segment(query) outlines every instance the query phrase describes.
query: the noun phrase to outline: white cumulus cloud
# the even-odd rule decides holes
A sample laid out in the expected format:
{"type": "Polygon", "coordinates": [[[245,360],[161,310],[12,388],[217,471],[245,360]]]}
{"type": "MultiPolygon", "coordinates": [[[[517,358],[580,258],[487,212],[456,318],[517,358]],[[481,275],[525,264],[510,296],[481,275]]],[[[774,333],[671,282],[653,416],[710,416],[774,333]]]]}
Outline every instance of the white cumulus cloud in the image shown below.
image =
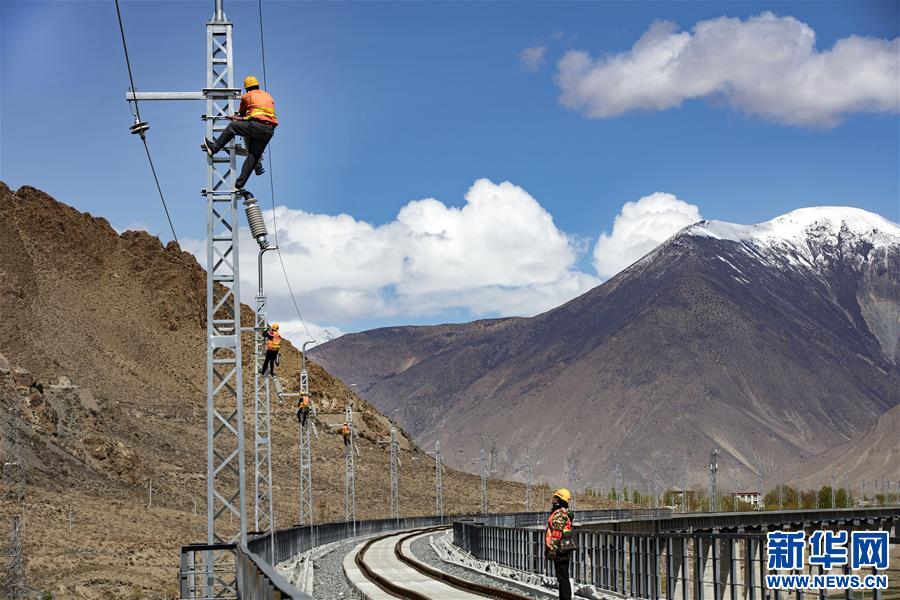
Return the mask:
{"type": "MultiPolygon", "coordinates": [[[[318,324],[313,336],[318,340],[325,323],[392,316],[411,318],[464,310],[464,315],[532,315],[556,306],[601,283],[595,276],[578,271],[575,265],[584,246],[583,241],[558,230],[549,212],[525,190],[511,183],[479,179],[469,188],[462,207],[449,206],[433,198],[411,201],[402,207],[393,221],[377,226],[348,215],[316,214],[280,206],[276,208],[279,247],[295,296],[305,317],[318,324]]],[[[277,255],[268,252],[264,258],[264,276],[270,319],[287,324],[296,316],[277,255]]],[[[241,228],[241,275],[243,300],[252,305],[257,283],[257,246],[245,227],[241,228]]],[[[188,240],[183,245],[203,260],[205,244],[188,240]]],[[[302,332],[299,320],[287,330],[302,332]]],[[[271,228],[272,210],[263,212],[271,228]]],[[[335,337],[341,333],[337,328],[328,328],[335,337]]]]}
{"type": "Polygon", "coordinates": [[[675,22],[655,21],[629,51],[594,59],[585,51],[569,51],[559,60],[556,78],[562,104],[596,118],[613,117],[634,110],[663,110],[681,105],[685,100],[722,98],[739,110],[782,123],[804,126],[834,126],[847,114],[859,112],[900,112],[900,38],[887,39],[853,36],[840,39],[828,50],[816,49],[816,32],[808,25],[792,17],[765,12],[745,20],[723,17],[698,22],[691,31],[679,31],[675,22]]]}
{"type": "Polygon", "coordinates": [[[603,231],[594,249],[593,259],[595,268],[600,276],[607,278],[611,277],[638,260],[681,229],[702,219],[698,207],[683,201],[669,193],[657,192],[641,198],[635,202],[626,202],[615,219],[611,235],[603,231]]]}
{"type": "Polygon", "coordinates": [[[546,60],[546,52],[547,48],[544,46],[537,46],[523,49],[519,54],[520,63],[524,69],[530,72],[536,72],[543,66],[546,60]]]}

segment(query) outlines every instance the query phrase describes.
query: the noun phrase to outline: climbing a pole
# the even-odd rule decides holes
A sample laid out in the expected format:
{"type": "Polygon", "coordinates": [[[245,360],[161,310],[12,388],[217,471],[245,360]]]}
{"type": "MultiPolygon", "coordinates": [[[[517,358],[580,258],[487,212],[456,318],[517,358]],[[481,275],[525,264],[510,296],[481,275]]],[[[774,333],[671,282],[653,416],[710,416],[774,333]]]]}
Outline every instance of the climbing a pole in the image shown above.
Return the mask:
{"type": "MultiPolygon", "coordinates": [[[[236,147],[233,141],[226,146],[226,155],[206,156],[206,186],[201,192],[207,203],[206,283],[207,373],[207,543],[247,543],[247,532],[243,384],[241,347],[238,194],[235,189],[236,165],[236,147]]],[[[241,90],[234,87],[233,25],[226,17],[222,0],[214,0],[214,13],[206,25],[206,83],[200,92],[138,92],[132,87],[125,99],[137,106],[138,102],[154,100],[200,100],[206,102],[206,112],[202,117],[206,125],[206,137],[213,139],[224,130],[226,121],[234,112],[241,90]]],[[[234,594],[236,577],[225,577],[222,573],[233,564],[233,555],[224,551],[209,551],[204,556],[204,564],[198,567],[206,579],[205,595],[215,596],[234,594]]],[[[139,128],[143,134],[149,126],[139,128]]]]}
{"type": "Polygon", "coordinates": [[[345,412],[345,423],[348,427],[349,431],[345,438],[345,492],[344,497],[345,519],[348,522],[352,522],[354,537],[356,533],[356,497],[355,474],[355,454],[358,454],[358,450],[355,445],[355,430],[353,424],[353,416],[352,405],[347,405],[345,412]]]}

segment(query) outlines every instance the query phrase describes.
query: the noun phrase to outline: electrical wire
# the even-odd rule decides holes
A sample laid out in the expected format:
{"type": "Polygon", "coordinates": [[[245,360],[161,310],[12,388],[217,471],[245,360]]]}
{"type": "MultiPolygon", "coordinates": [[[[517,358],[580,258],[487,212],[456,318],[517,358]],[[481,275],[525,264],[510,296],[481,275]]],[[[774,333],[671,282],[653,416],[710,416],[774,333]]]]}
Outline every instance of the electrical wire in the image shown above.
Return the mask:
{"type": "MultiPolygon", "coordinates": [[[[275,243],[276,251],[284,278],[288,288],[292,303],[308,337],[315,342],[315,338],[310,332],[302,316],[291,285],[283,259],[278,241],[278,232],[274,186],[272,145],[271,141],[267,148],[268,156],[268,165],[270,189],[272,204],[273,234],[275,243]]],[[[263,71],[263,86],[267,89],[267,77],[262,6],[262,0],[258,0],[258,8],[262,65],[263,71]]]]}
{"type": "MultiPolygon", "coordinates": [[[[151,155],[145,133],[141,130],[140,134],[156,187],[174,240],[179,243],[167,205],[151,155]]],[[[130,60],[128,52],[119,0],[115,0],[115,4],[124,53],[132,93],[136,92],[130,60]]],[[[143,122],[140,116],[138,100],[133,100],[134,114],[139,124],[143,122]]]]}

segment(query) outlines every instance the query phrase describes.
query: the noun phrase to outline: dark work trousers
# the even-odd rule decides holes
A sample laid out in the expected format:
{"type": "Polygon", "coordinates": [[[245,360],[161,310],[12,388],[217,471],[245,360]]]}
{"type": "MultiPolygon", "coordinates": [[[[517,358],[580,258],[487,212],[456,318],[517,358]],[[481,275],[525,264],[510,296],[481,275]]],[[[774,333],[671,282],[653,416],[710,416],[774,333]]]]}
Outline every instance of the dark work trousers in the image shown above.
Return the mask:
{"type": "Polygon", "coordinates": [[[307,420],[309,411],[307,408],[306,410],[302,409],[298,409],[297,413],[298,419],[303,427],[305,427],[307,420]]]}
{"type": "Polygon", "coordinates": [[[264,361],[263,366],[260,373],[264,375],[268,366],[270,374],[274,376],[274,371],[275,361],[278,354],[278,350],[267,349],[266,352],[264,361]]]}
{"type": "Polygon", "coordinates": [[[572,596],[571,584],[569,576],[569,568],[570,562],[568,558],[558,560],[554,560],[555,573],[558,580],[559,590],[559,600],[571,600],[572,596]]]}
{"type": "Polygon", "coordinates": [[[232,121],[215,141],[212,149],[214,153],[219,151],[227,145],[236,135],[242,135],[245,139],[248,153],[235,184],[237,189],[242,189],[246,183],[257,162],[261,161],[263,153],[274,133],[274,127],[255,120],[242,120],[240,121],[232,121]]]}

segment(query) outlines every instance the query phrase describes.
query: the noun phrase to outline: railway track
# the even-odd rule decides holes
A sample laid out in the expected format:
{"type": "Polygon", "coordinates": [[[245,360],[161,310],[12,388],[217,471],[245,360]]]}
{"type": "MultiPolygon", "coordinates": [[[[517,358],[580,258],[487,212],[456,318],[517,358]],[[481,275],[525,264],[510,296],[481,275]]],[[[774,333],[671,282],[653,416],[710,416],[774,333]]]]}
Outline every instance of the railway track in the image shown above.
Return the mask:
{"type": "Polygon", "coordinates": [[[448,528],[436,527],[398,534],[392,533],[369,540],[356,551],[352,561],[361,575],[370,585],[357,585],[348,571],[348,577],[363,597],[372,600],[380,600],[384,598],[400,598],[412,600],[463,600],[489,598],[504,600],[532,600],[528,596],[472,582],[449,574],[417,560],[408,553],[408,546],[414,538],[448,528]]]}

